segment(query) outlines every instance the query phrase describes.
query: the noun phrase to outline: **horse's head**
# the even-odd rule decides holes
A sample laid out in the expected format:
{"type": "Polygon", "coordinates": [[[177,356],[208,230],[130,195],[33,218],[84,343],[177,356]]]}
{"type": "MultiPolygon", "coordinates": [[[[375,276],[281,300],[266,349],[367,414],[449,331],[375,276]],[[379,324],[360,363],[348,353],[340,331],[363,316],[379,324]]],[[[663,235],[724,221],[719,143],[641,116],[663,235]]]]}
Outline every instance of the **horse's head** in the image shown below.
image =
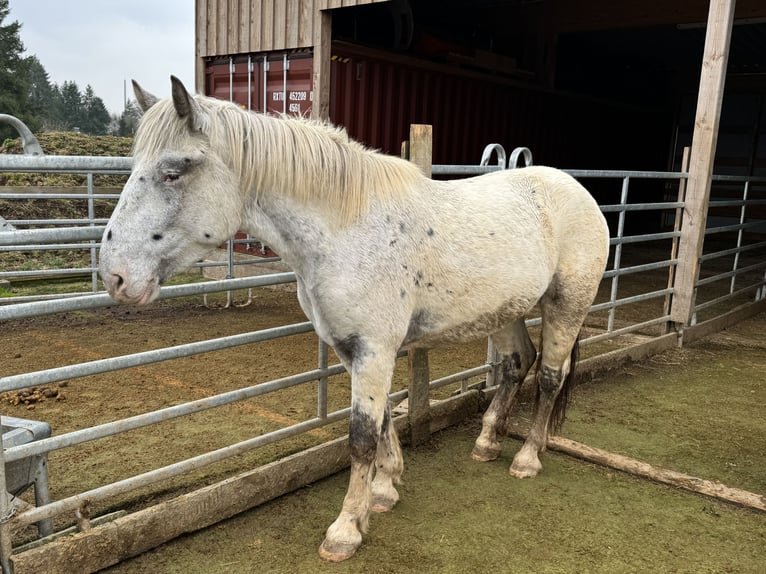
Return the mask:
{"type": "Polygon", "coordinates": [[[133,170],[103,234],[100,255],[100,274],[111,296],[119,302],[145,304],[157,297],[161,284],[172,275],[190,266],[226,240],[238,227],[242,210],[242,200],[238,177],[209,140],[210,117],[204,99],[190,95],[181,82],[172,77],[172,99],[159,100],[133,83],[137,102],[144,112],[135,138],[133,170]]]}

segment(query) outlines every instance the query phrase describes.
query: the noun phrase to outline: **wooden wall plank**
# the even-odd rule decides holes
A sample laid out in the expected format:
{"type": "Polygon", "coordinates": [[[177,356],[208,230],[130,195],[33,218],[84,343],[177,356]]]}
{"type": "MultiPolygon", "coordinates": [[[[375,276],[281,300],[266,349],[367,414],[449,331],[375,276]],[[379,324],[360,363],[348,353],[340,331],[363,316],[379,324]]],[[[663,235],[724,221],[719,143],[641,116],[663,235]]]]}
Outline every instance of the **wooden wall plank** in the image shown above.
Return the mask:
{"type": "Polygon", "coordinates": [[[300,0],[299,8],[298,39],[298,46],[303,47],[308,47],[313,46],[314,29],[313,27],[315,10],[319,9],[315,7],[315,3],[311,0],[300,0]]]}
{"type": "Polygon", "coordinates": [[[286,0],[285,47],[289,49],[300,47],[298,40],[299,20],[300,16],[299,5],[299,0],[286,0]]]}
{"type": "Polygon", "coordinates": [[[239,8],[240,0],[227,0],[227,36],[226,40],[227,52],[230,54],[235,54],[239,52],[239,39],[240,35],[239,16],[239,8]]]}
{"type": "Polygon", "coordinates": [[[274,23],[273,18],[274,0],[262,0],[261,15],[261,51],[268,51],[274,49],[273,40],[273,33],[274,23]]]}
{"type": "Polygon", "coordinates": [[[239,32],[238,53],[246,53],[251,51],[250,45],[251,41],[251,32],[250,28],[251,20],[251,12],[252,3],[248,0],[239,0],[239,20],[238,24],[239,32]]]}
{"type": "Polygon", "coordinates": [[[262,45],[261,29],[262,11],[262,4],[261,0],[250,0],[251,7],[250,16],[250,50],[253,52],[259,52],[263,50],[262,45]]]}
{"type": "Polygon", "coordinates": [[[286,13],[286,0],[275,0],[273,7],[273,12],[272,16],[273,22],[273,49],[279,49],[286,48],[286,28],[287,24],[286,13]]]}

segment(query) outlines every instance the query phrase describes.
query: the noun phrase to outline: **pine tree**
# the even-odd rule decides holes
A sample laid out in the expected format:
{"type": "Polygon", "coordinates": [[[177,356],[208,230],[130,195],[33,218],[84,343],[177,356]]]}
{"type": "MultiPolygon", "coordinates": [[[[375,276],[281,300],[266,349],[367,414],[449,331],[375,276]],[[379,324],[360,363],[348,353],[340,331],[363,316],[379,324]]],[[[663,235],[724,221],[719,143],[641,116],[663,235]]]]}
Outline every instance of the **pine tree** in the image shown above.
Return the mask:
{"type": "Polygon", "coordinates": [[[81,131],[89,134],[98,135],[103,135],[107,133],[111,120],[111,118],[102,99],[96,96],[92,87],[88,84],[82,97],[82,120],[81,131]]]}
{"type": "MultiPolygon", "coordinates": [[[[2,25],[9,13],[9,0],[0,0],[0,113],[13,115],[25,122],[29,122],[32,118],[26,111],[26,102],[28,90],[28,85],[22,55],[24,47],[19,34],[22,25],[17,21],[6,25],[2,25]]],[[[11,127],[0,126],[0,139],[17,136],[16,132],[11,127]]]]}

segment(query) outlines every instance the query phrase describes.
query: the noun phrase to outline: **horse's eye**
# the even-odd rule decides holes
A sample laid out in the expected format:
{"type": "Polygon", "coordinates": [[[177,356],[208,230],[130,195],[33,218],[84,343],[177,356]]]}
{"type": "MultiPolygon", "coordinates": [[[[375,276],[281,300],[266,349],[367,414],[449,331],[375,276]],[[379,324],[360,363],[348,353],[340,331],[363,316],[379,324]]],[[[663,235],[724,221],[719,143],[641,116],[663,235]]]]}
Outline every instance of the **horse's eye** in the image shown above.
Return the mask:
{"type": "Polygon", "coordinates": [[[166,173],[163,177],[163,182],[166,183],[171,183],[176,181],[180,178],[179,174],[173,173],[166,173]]]}

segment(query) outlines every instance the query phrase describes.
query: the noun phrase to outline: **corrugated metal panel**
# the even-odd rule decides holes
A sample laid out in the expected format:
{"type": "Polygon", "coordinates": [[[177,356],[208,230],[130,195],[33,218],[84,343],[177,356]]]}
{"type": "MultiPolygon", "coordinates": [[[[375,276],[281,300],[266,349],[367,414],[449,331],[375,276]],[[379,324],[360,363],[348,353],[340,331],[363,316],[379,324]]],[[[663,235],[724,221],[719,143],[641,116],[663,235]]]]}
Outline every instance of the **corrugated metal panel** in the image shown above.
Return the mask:
{"type": "MultiPolygon", "coordinates": [[[[434,162],[440,164],[477,164],[487,143],[500,143],[509,151],[518,146],[530,147],[536,162],[563,167],[664,169],[668,151],[667,140],[672,119],[660,112],[621,107],[606,102],[528,88],[490,77],[339,43],[335,43],[331,68],[330,120],[345,127],[352,137],[384,152],[397,155],[412,123],[431,124],[434,131],[434,162]]],[[[264,111],[264,84],[266,88],[266,111],[309,114],[312,102],[312,58],[309,53],[287,54],[289,65],[285,80],[283,64],[285,52],[235,57],[207,62],[206,93],[224,99],[232,99],[244,107],[264,111]],[[264,75],[264,56],[269,65],[264,75]],[[248,74],[248,58],[253,71],[248,74]]]]}
{"type": "Polygon", "coordinates": [[[308,116],[311,112],[313,60],[311,54],[279,52],[255,54],[225,58],[209,61],[206,66],[205,93],[214,97],[236,102],[244,108],[273,113],[288,113],[308,116]]]}
{"type": "Polygon", "coordinates": [[[331,78],[330,116],[333,122],[344,125],[353,137],[388,153],[397,154],[413,123],[432,124],[434,136],[433,162],[445,164],[478,163],[484,145],[494,142],[501,143],[508,151],[518,146],[531,147],[536,162],[567,167],[586,165],[590,167],[636,167],[637,160],[655,157],[654,169],[664,167],[669,118],[661,113],[619,107],[608,103],[519,86],[499,79],[435,65],[390,54],[338,43],[334,45],[331,78]]]}

